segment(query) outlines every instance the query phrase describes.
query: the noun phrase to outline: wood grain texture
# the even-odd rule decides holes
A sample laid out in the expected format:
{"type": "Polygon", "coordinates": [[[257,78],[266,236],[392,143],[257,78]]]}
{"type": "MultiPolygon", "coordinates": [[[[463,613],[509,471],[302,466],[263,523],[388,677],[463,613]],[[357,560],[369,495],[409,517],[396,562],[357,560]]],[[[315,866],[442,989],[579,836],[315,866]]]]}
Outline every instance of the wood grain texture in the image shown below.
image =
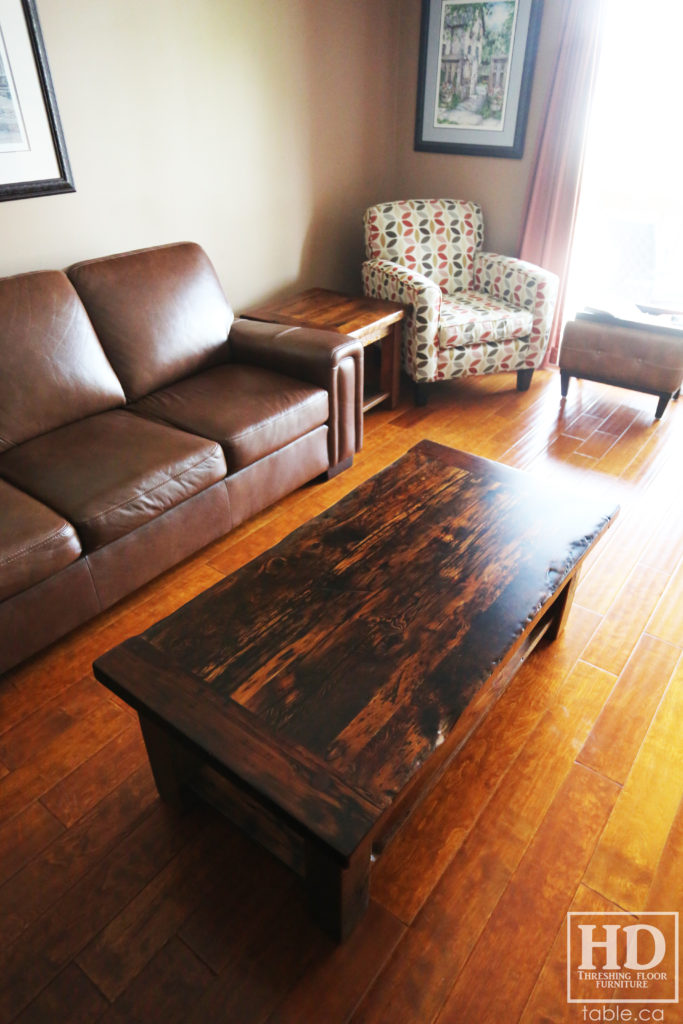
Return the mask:
{"type": "Polygon", "coordinates": [[[439,1017],[441,1024],[453,1024],[465,1020],[476,1020],[488,1024],[496,1024],[506,1015],[513,1018],[521,1015],[545,960],[546,952],[563,921],[592,852],[617,797],[618,787],[613,782],[574,765],[549,810],[547,817],[541,825],[454,987],[439,1017]],[[496,960],[502,947],[507,950],[508,973],[505,980],[498,978],[496,960]],[[541,889],[544,895],[533,917],[526,913],[530,898],[541,889]],[[565,806],[573,806],[579,828],[567,821],[565,806]],[[558,818],[565,826],[558,829],[558,818]]]}
{"type": "Polygon", "coordinates": [[[680,649],[647,635],[642,636],[618,680],[577,759],[581,763],[620,783],[624,783],[680,656],[680,649]]]}
{"type": "Polygon", "coordinates": [[[683,719],[683,660],[681,660],[642,744],[599,844],[586,872],[585,880],[588,885],[625,910],[636,912],[645,908],[661,855],[683,796],[683,746],[681,742],[681,723],[683,719]]]}

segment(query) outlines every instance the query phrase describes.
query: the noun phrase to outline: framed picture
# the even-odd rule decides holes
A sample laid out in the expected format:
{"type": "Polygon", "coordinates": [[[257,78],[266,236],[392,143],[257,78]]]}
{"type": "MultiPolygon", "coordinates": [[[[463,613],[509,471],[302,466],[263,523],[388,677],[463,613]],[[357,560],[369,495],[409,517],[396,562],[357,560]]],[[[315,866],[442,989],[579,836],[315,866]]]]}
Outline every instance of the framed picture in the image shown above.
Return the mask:
{"type": "Polygon", "coordinates": [[[0,0],[0,201],[75,191],[42,35],[34,0],[0,0]]]}
{"type": "Polygon", "coordinates": [[[420,51],[415,150],[519,158],[523,155],[527,116],[542,10],[542,0],[490,0],[486,3],[467,0],[423,0],[420,51]]]}

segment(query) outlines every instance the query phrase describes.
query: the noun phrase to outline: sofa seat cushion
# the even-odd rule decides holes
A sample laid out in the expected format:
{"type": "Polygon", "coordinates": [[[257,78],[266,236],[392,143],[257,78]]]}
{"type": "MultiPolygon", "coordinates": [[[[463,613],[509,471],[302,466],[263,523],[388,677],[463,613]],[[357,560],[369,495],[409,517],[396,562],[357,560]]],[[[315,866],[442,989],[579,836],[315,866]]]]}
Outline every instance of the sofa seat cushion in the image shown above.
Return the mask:
{"type": "Polygon", "coordinates": [[[531,311],[508,306],[497,300],[477,292],[464,291],[454,295],[444,296],[442,300],[438,338],[439,348],[443,350],[455,347],[462,347],[489,342],[500,342],[530,335],[533,323],[533,315],[531,311]]]}
{"type": "Polygon", "coordinates": [[[81,551],[81,546],[73,526],[61,516],[5,481],[0,480],[0,602],[23,591],[55,574],[79,558],[81,551]]]}
{"type": "Polygon", "coordinates": [[[224,450],[229,473],[236,472],[271,454],[327,422],[329,413],[328,395],[325,390],[268,370],[243,364],[227,364],[205,371],[146,397],[130,408],[143,416],[155,418],[220,442],[224,450]]]}
{"type": "Polygon", "coordinates": [[[227,465],[218,443],[140,417],[123,410],[114,410],[66,426],[28,442],[0,455],[0,475],[59,512],[74,525],[86,552],[94,550],[127,534],[224,478],[227,465]]]}

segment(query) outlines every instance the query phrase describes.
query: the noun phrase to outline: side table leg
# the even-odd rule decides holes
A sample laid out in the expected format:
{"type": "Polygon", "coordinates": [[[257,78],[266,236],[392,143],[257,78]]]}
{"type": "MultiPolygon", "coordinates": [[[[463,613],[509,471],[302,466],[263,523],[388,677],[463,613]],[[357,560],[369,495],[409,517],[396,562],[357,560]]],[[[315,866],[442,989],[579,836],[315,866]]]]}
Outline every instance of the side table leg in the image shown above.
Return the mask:
{"type": "Polygon", "coordinates": [[[179,808],[189,807],[195,799],[186,784],[195,769],[197,762],[192,755],[171,738],[167,733],[151,720],[139,715],[141,729],[155,782],[159,793],[163,800],[179,808]]]}
{"type": "Polygon", "coordinates": [[[338,942],[347,938],[366,911],[369,899],[369,881],[371,861],[371,842],[366,842],[353,854],[347,867],[342,865],[321,847],[309,841],[307,845],[305,882],[309,909],[312,917],[325,932],[338,942]]]}
{"type": "Polygon", "coordinates": [[[403,321],[399,322],[393,325],[387,337],[381,341],[380,390],[389,394],[389,407],[394,410],[399,402],[400,382],[401,347],[402,338],[403,321]]]}

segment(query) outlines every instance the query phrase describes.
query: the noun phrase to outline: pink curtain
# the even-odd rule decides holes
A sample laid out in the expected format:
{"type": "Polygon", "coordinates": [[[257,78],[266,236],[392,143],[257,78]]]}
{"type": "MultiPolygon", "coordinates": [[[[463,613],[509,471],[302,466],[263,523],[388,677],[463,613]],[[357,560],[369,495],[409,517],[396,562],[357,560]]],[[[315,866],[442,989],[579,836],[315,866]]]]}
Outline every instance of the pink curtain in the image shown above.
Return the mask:
{"type": "Polygon", "coordinates": [[[528,193],[519,249],[519,256],[554,272],[560,276],[560,291],[545,364],[557,362],[569,263],[578,203],[588,118],[598,58],[604,0],[567,0],[564,24],[552,83],[540,134],[528,193]]]}

